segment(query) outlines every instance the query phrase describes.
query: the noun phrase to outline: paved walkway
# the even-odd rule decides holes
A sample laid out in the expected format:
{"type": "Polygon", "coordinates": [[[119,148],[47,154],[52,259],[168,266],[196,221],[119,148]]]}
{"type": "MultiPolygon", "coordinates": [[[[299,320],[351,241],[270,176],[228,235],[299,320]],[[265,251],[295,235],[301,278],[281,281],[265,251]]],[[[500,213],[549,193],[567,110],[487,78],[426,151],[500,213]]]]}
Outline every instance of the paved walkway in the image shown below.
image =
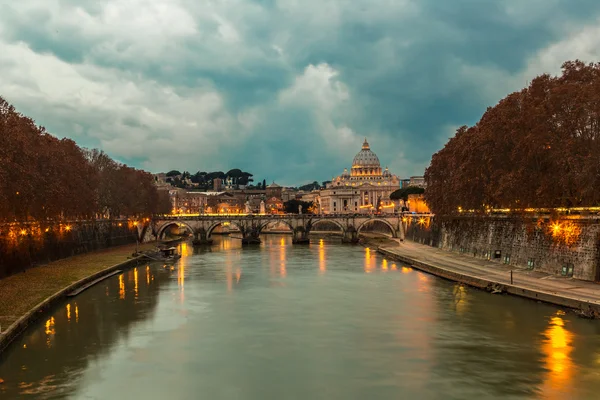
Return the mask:
{"type": "Polygon", "coordinates": [[[551,295],[558,296],[576,301],[600,305],[600,284],[569,278],[561,277],[495,262],[471,257],[408,241],[404,241],[397,246],[383,246],[379,248],[398,256],[406,261],[413,261],[412,264],[421,263],[441,269],[479,279],[491,281],[504,285],[510,285],[510,271],[513,270],[513,287],[551,295]]]}

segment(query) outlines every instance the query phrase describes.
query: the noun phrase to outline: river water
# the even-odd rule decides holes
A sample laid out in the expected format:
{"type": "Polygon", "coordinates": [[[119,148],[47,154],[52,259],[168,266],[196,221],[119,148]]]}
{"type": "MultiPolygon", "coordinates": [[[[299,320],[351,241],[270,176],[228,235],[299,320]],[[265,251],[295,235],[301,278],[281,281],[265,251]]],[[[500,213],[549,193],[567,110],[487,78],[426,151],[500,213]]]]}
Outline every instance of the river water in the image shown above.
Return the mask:
{"type": "Polygon", "coordinates": [[[293,246],[289,236],[266,235],[260,247],[242,249],[239,240],[223,237],[211,249],[199,251],[184,243],[180,249],[184,257],[171,267],[160,264],[142,265],[100,283],[60,307],[26,332],[0,359],[0,398],[55,399],[358,399],[600,399],[600,322],[583,320],[552,306],[517,298],[491,294],[459,286],[387,260],[366,247],[338,245],[339,239],[314,239],[310,246],[293,246]]]}

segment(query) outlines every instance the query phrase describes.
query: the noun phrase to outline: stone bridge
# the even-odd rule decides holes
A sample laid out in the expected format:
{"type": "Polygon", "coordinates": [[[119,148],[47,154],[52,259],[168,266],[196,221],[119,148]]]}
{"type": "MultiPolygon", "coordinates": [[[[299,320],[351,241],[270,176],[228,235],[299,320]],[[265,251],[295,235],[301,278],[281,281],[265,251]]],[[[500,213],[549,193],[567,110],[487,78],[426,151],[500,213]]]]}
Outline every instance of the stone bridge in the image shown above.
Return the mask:
{"type": "Polygon", "coordinates": [[[324,222],[333,223],[341,229],[342,241],[348,243],[354,243],[358,241],[358,235],[362,228],[378,220],[388,226],[392,237],[397,238],[404,238],[405,227],[402,214],[384,215],[345,214],[331,215],[318,215],[308,214],[304,215],[292,214],[284,215],[233,215],[165,216],[155,216],[142,235],[145,240],[161,239],[166,231],[174,225],[187,229],[194,237],[194,244],[208,244],[212,242],[211,236],[215,228],[228,224],[237,227],[241,233],[242,244],[260,243],[259,234],[278,223],[287,225],[293,236],[293,243],[299,244],[304,243],[309,243],[309,234],[324,222]]]}

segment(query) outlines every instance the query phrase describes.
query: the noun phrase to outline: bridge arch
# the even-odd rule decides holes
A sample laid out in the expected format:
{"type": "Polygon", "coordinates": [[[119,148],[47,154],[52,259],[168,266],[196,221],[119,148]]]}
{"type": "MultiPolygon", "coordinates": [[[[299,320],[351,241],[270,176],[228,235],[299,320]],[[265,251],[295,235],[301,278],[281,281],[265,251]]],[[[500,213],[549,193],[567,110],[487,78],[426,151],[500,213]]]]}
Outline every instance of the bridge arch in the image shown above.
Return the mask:
{"type": "Polygon", "coordinates": [[[214,223],[210,225],[206,232],[206,237],[209,238],[211,237],[213,231],[219,226],[223,226],[223,224],[227,223],[231,225],[235,225],[239,230],[243,232],[244,228],[241,224],[233,220],[222,220],[214,223]]]}
{"type": "Polygon", "coordinates": [[[286,220],[280,219],[273,219],[275,220],[270,220],[265,222],[261,224],[259,228],[261,232],[265,229],[270,225],[274,223],[283,224],[287,226],[290,230],[290,232],[294,232],[294,228],[290,222],[286,220]]]}
{"type": "Polygon", "coordinates": [[[361,229],[365,226],[371,223],[377,222],[378,221],[383,223],[389,227],[391,232],[392,237],[395,238],[397,237],[397,231],[391,223],[385,219],[379,218],[374,218],[361,222],[357,229],[357,233],[360,233],[361,229]]]}
{"type": "Polygon", "coordinates": [[[174,226],[183,227],[187,229],[192,235],[195,233],[194,230],[188,223],[180,221],[168,221],[161,225],[157,232],[157,237],[159,240],[163,238],[164,233],[166,232],[167,228],[174,226]]]}
{"type": "Polygon", "coordinates": [[[325,222],[330,222],[336,225],[340,228],[340,232],[343,236],[346,232],[346,228],[343,225],[342,223],[335,219],[324,218],[320,218],[313,221],[312,221],[310,230],[312,231],[317,224],[325,222]]]}

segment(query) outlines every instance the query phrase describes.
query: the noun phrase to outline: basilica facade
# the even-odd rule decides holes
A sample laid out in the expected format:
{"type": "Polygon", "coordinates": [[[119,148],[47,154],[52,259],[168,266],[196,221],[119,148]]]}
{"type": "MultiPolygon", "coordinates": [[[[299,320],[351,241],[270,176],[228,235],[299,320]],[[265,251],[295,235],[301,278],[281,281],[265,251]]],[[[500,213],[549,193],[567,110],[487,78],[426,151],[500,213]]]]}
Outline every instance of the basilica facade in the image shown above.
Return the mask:
{"type": "Polygon", "coordinates": [[[390,194],[400,188],[400,179],[395,175],[391,174],[387,167],[383,171],[378,157],[370,148],[369,144],[365,138],[362,148],[354,158],[350,172],[345,168],[342,175],[332,179],[325,189],[321,190],[319,197],[320,212],[327,214],[340,213],[344,214],[365,213],[392,213],[399,210],[397,204],[390,200],[390,194]]]}

